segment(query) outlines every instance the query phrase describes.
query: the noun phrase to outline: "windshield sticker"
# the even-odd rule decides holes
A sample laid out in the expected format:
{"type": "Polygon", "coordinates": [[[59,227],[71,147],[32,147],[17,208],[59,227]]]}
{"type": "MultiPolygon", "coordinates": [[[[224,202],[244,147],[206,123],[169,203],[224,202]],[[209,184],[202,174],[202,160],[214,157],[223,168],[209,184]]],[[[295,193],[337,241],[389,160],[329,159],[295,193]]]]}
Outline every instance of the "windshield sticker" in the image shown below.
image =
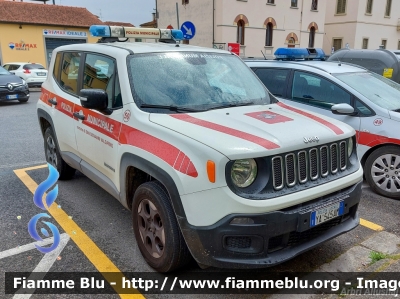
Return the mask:
{"type": "Polygon", "coordinates": [[[379,126],[383,124],[383,120],[380,118],[378,118],[374,120],[373,123],[375,126],[379,126]]]}

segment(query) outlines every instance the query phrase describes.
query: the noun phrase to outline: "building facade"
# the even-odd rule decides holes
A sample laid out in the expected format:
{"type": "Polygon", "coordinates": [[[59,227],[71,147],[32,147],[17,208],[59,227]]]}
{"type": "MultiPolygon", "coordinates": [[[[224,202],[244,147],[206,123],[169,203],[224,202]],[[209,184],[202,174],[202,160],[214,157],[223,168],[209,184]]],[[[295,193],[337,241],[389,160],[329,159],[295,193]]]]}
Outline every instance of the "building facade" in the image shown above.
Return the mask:
{"type": "Polygon", "coordinates": [[[191,21],[196,27],[196,35],[187,42],[193,45],[226,49],[228,43],[240,43],[240,56],[255,57],[261,57],[262,53],[270,58],[278,47],[322,47],[323,43],[326,4],[327,0],[231,0],[179,0],[178,5],[176,0],[157,0],[158,22],[160,28],[173,27],[178,29],[178,16],[180,25],[186,21],[191,21]]]}
{"type": "Polygon", "coordinates": [[[325,29],[326,33],[323,48],[326,53],[331,53],[332,50],[337,50],[347,46],[354,49],[377,49],[381,46],[387,49],[400,49],[400,0],[333,0],[327,2],[325,29]]]}
{"type": "Polygon", "coordinates": [[[0,1],[0,43],[0,59],[1,65],[11,62],[30,62],[39,63],[47,68],[53,51],[56,47],[68,44],[92,42],[96,42],[98,38],[91,37],[89,30],[90,25],[95,24],[104,24],[97,17],[84,8],[53,5],[49,5],[41,3],[34,3],[7,1],[0,1]]]}

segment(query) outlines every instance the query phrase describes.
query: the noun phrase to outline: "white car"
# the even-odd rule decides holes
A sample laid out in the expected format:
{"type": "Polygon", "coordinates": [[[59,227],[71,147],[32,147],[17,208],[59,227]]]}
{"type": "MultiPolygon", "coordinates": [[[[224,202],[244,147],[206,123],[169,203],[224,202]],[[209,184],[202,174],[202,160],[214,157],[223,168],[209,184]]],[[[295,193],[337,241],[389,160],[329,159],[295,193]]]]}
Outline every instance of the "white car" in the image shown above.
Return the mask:
{"type": "MultiPolygon", "coordinates": [[[[297,108],[335,118],[352,126],[357,131],[358,154],[365,171],[365,178],[373,190],[382,195],[396,199],[400,199],[400,85],[395,82],[355,65],[350,65],[342,62],[306,61],[308,50],[299,48],[293,49],[284,48],[276,50],[276,55],[282,60],[246,60],[247,65],[251,67],[268,89],[282,102],[297,108]]],[[[310,54],[313,58],[324,57],[323,50],[319,49],[317,54],[310,54]]]]}
{"type": "Polygon", "coordinates": [[[358,208],[363,174],[355,149],[355,132],[353,128],[336,120],[305,112],[277,102],[253,73],[239,57],[226,51],[171,43],[140,43],[118,42],[118,38],[135,38],[146,37],[183,39],[181,30],[151,29],[98,25],[90,28],[91,33],[102,38],[101,43],[64,46],[54,49],[47,79],[43,84],[37,108],[47,161],[56,167],[62,179],[72,178],[76,168],[105,189],[131,211],[135,236],[141,253],[150,266],[161,272],[171,271],[186,264],[192,255],[201,267],[250,268],[268,267],[285,261],[336,236],[355,228],[359,224],[358,208]]]}
{"type": "Polygon", "coordinates": [[[4,68],[10,72],[18,76],[26,81],[29,87],[40,87],[46,79],[48,71],[40,64],[36,63],[20,62],[11,62],[3,65],[4,68]]]}

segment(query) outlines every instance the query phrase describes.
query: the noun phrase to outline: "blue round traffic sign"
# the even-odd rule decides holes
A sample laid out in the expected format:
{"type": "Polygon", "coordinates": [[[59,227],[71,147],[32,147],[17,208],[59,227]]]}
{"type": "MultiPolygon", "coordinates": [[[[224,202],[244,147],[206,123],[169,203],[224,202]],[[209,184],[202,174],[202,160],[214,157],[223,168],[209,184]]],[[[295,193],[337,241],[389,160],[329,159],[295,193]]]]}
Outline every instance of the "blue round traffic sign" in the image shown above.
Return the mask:
{"type": "Polygon", "coordinates": [[[189,40],[193,38],[196,32],[196,31],[195,27],[193,23],[189,21],[187,21],[182,24],[181,28],[180,28],[183,33],[183,35],[184,39],[189,40]]]}

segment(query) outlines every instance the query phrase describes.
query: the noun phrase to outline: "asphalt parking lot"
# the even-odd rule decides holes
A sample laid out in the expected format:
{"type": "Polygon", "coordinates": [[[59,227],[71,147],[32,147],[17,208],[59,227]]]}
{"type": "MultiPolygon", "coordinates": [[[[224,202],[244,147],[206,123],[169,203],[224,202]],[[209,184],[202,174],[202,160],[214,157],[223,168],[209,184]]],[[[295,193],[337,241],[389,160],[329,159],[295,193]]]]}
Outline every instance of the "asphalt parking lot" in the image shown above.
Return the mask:
{"type": "MultiPolygon", "coordinates": [[[[0,103],[0,200],[0,230],[2,234],[0,245],[0,298],[13,298],[13,295],[4,295],[4,272],[29,272],[39,269],[43,272],[149,272],[153,271],[141,256],[133,235],[130,211],[123,208],[121,204],[106,192],[79,172],[72,181],[58,181],[59,192],[56,202],[49,211],[52,217],[49,221],[56,225],[62,237],[62,241],[58,250],[44,260],[44,255],[32,246],[33,240],[27,230],[29,219],[42,211],[33,204],[32,195],[37,186],[47,178],[48,174],[43,148],[43,139],[41,135],[35,109],[40,92],[32,91],[30,100],[26,103],[12,102],[0,103]]],[[[265,271],[311,272],[328,264],[353,248],[382,231],[389,233],[393,236],[400,237],[400,202],[374,194],[367,185],[364,185],[359,211],[362,222],[357,228],[297,257],[292,260],[272,268],[265,269],[265,271]]],[[[57,298],[120,298],[115,295],[57,295],[57,298]]],[[[192,272],[203,271],[193,262],[185,271],[192,272]]],[[[145,295],[149,298],[174,298],[178,295],[145,295]]],[[[191,295],[190,298],[215,298],[215,295],[191,295]]],[[[33,294],[30,298],[55,298],[54,296],[33,294]]],[[[247,295],[253,298],[265,298],[265,295],[247,295]]],[[[218,295],[218,298],[233,297],[230,295],[218,295]]],[[[219,271],[216,269],[209,269],[206,271],[219,271]]]]}

